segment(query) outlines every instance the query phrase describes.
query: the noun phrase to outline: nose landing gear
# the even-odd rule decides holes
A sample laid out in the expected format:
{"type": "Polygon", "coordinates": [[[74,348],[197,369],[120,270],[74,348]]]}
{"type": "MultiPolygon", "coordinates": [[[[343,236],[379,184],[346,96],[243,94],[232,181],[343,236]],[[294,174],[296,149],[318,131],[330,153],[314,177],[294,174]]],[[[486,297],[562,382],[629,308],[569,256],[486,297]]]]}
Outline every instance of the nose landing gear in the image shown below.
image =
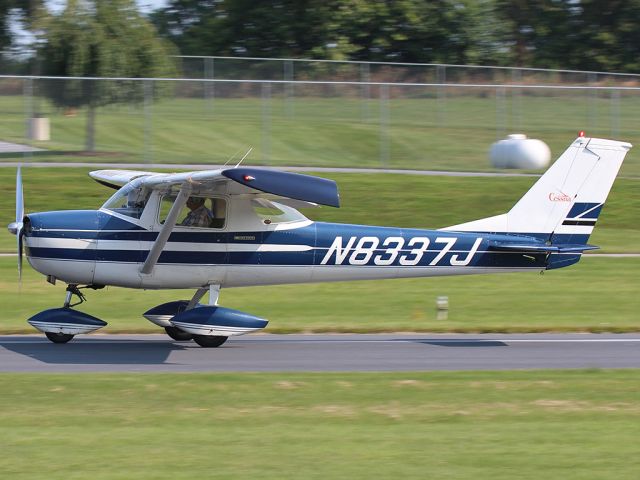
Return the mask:
{"type": "Polygon", "coordinates": [[[28,323],[45,334],[50,341],[60,344],[69,342],[75,335],[80,334],[89,333],[107,325],[107,323],[97,318],[85,313],[77,311],[71,308],[85,302],[86,298],[80,290],[86,288],[97,289],[104,288],[104,286],[98,285],[89,285],[82,288],[72,284],[67,287],[65,300],[62,308],[55,308],[46,310],[39,313],[28,319],[28,323]],[[79,301],[72,303],[73,296],[77,296],[79,301]]]}

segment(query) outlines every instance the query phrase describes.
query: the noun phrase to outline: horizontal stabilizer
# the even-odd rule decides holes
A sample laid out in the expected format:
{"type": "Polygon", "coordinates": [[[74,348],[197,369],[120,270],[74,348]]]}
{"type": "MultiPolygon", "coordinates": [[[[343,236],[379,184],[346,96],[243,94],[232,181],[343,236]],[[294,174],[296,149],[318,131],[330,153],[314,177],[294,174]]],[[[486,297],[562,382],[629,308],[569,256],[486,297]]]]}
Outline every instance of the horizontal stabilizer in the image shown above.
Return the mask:
{"type": "Polygon", "coordinates": [[[254,189],[279,196],[336,207],[340,206],[338,190],[334,181],[318,177],[274,170],[244,167],[222,170],[222,175],[241,184],[254,189]]]}
{"type": "Polygon", "coordinates": [[[549,245],[542,243],[531,243],[514,241],[512,242],[499,240],[501,241],[490,241],[489,246],[491,249],[507,251],[517,251],[537,253],[566,253],[575,252],[577,253],[585,251],[598,249],[599,247],[593,245],[583,244],[571,244],[549,245]]]}

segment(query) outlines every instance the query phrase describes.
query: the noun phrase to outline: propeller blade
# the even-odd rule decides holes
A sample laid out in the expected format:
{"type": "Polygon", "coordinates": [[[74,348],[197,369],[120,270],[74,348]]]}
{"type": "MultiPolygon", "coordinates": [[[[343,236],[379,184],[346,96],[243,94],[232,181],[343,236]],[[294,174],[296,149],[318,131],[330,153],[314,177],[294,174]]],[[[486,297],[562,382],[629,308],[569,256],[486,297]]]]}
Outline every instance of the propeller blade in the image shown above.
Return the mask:
{"type": "Polygon", "coordinates": [[[16,180],[16,224],[18,224],[21,231],[22,222],[24,215],[24,210],[23,191],[21,170],[21,166],[18,166],[16,180]]]}
{"type": "Polygon", "coordinates": [[[22,282],[23,247],[23,229],[24,207],[23,188],[22,181],[21,166],[19,165],[17,170],[16,181],[16,220],[14,226],[17,240],[18,262],[19,284],[21,288],[22,282]]]}
{"type": "Polygon", "coordinates": [[[17,170],[16,181],[16,217],[15,222],[11,222],[7,227],[10,233],[18,236],[23,227],[24,208],[22,180],[21,169],[20,165],[17,170]]]}
{"type": "Polygon", "coordinates": [[[21,287],[22,283],[22,275],[23,253],[23,230],[24,229],[20,228],[17,234],[17,240],[18,260],[18,264],[19,284],[21,287]]]}

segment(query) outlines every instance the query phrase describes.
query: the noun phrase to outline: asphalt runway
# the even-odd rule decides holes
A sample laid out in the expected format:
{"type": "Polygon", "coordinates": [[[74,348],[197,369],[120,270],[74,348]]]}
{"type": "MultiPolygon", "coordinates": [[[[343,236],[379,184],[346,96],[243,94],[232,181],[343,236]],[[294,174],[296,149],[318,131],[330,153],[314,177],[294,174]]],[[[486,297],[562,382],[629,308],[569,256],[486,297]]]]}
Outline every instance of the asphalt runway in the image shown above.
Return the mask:
{"type": "Polygon", "coordinates": [[[102,335],[78,336],[69,343],[61,345],[51,343],[42,335],[20,335],[0,336],[0,372],[156,372],[321,371],[406,371],[594,368],[640,368],[640,334],[525,334],[513,335],[465,334],[285,335],[264,334],[232,338],[220,348],[204,349],[191,342],[176,342],[163,335],[102,335]]]}

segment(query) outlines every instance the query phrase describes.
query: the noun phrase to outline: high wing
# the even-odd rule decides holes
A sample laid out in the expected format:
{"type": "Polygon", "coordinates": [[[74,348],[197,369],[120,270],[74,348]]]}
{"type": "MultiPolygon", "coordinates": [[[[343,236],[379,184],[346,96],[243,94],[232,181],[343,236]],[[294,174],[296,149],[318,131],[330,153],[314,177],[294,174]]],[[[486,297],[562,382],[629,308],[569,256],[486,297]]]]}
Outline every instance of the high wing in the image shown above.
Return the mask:
{"type": "Polygon", "coordinates": [[[135,179],[139,179],[139,185],[153,189],[174,186],[190,185],[191,189],[214,189],[216,184],[225,183],[230,181],[246,187],[246,191],[238,191],[238,193],[253,193],[262,192],[286,198],[313,204],[317,204],[340,207],[337,185],[334,181],[318,177],[275,170],[246,167],[179,173],[162,174],[150,172],[121,170],[103,170],[90,172],[90,176],[100,183],[117,189],[135,179]]]}
{"type": "Polygon", "coordinates": [[[163,189],[179,187],[179,192],[151,249],[140,270],[141,274],[150,274],[155,266],[177,221],[178,215],[192,192],[213,192],[225,186],[229,187],[226,192],[233,195],[252,194],[268,194],[284,197],[285,201],[300,202],[311,205],[321,204],[339,208],[339,196],[336,183],[332,180],[311,176],[275,170],[246,167],[235,168],[164,174],[139,171],[115,170],[104,170],[91,172],[90,176],[100,183],[114,188],[134,182],[137,187],[153,189],[163,189]]]}
{"type": "Polygon", "coordinates": [[[101,170],[89,172],[89,176],[91,177],[99,183],[110,188],[118,189],[136,178],[147,176],[157,175],[157,173],[151,172],[127,170],[101,170]]]}

